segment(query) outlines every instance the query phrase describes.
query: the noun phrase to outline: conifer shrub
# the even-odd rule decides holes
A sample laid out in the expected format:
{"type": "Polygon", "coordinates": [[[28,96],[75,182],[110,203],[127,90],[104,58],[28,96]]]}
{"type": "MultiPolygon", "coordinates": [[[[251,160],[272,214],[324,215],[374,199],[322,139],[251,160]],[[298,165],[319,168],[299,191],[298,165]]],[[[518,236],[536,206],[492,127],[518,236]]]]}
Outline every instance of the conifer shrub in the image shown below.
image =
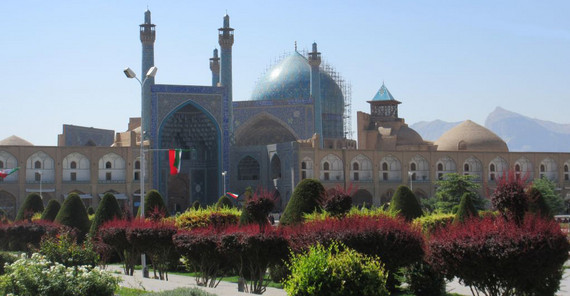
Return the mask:
{"type": "Polygon", "coordinates": [[[290,264],[291,276],[284,283],[284,288],[288,295],[293,296],[309,295],[316,296],[342,296],[347,295],[380,296],[390,295],[386,287],[387,274],[378,258],[372,258],[340,245],[333,243],[327,247],[320,244],[310,247],[308,252],[296,255],[292,259],[290,264]]]}
{"type": "Polygon", "coordinates": [[[89,231],[90,226],[90,222],[84,205],[78,194],[72,193],[66,199],[63,204],[54,221],[60,224],[68,226],[74,228],[78,230],[78,238],[81,242],[85,236],[89,231]]]}
{"type": "MultiPolygon", "coordinates": [[[[145,210],[145,217],[153,216],[153,213],[156,213],[157,209],[159,213],[162,213],[163,218],[170,217],[163,199],[161,195],[158,191],[153,189],[147,192],[145,196],[144,204],[145,210]]],[[[140,206],[137,213],[137,217],[140,217],[141,211],[140,206]]]]}
{"type": "Polygon", "coordinates": [[[419,228],[425,236],[429,236],[437,231],[446,227],[451,224],[454,220],[456,215],[449,213],[431,213],[431,214],[417,218],[412,221],[412,225],[419,228]]]}
{"type": "Polygon", "coordinates": [[[538,189],[534,187],[530,187],[527,191],[528,204],[528,208],[529,212],[539,215],[545,218],[551,218],[553,217],[549,207],[546,202],[542,194],[538,189]]]}
{"type": "Polygon", "coordinates": [[[192,208],[195,210],[199,210],[201,207],[201,205],[199,201],[197,200],[192,203],[192,208]]]}
{"type": "Polygon", "coordinates": [[[405,269],[404,276],[408,285],[407,289],[416,295],[429,296],[446,296],[446,284],[444,275],[434,269],[429,263],[422,261],[413,264],[405,269]]]}
{"type": "Polygon", "coordinates": [[[493,207],[499,211],[504,219],[515,222],[517,224],[521,224],[528,207],[527,198],[525,192],[525,180],[517,178],[515,173],[511,171],[499,179],[497,186],[492,195],[491,199],[493,207]]]}
{"type": "Polygon", "coordinates": [[[281,217],[280,222],[281,225],[292,225],[301,223],[303,220],[303,214],[321,210],[320,203],[321,200],[325,191],[323,186],[319,180],[313,179],[303,179],[296,187],[281,217]]]}
{"type": "Polygon", "coordinates": [[[19,210],[14,221],[19,221],[26,220],[31,221],[32,217],[35,213],[42,213],[44,210],[44,206],[41,197],[38,193],[32,193],[28,195],[19,209],[19,210]]]}
{"type": "Polygon", "coordinates": [[[427,261],[449,279],[457,276],[461,283],[474,289],[486,295],[554,295],[559,288],[565,262],[568,258],[570,244],[556,222],[532,215],[528,215],[519,225],[515,221],[498,218],[471,219],[464,223],[454,224],[432,236],[428,243],[428,251],[427,261]]]}
{"type": "Polygon", "coordinates": [[[57,200],[53,199],[52,199],[48,202],[47,206],[43,212],[41,218],[41,220],[54,221],[61,207],[61,205],[57,200]]]}
{"type": "Polygon", "coordinates": [[[390,204],[389,212],[395,213],[402,216],[408,222],[423,215],[422,209],[420,204],[414,193],[406,186],[400,185],[397,189],[394,195],[390,204]]]}
{"type": "Polygon", "coordinates": [[[90,215],[94,215],[96,211],[94,209],[92,206],[90,206],[86,209],[89,216],[90,215]]]}
{"type": "Polygon", "coordinates": [[[216,204],[216,207],[219,208],[226,207],[230,208],[234,206],[233,202],[232,201],[228,196],[224,195],[222,195],[218,200],[216,204]]]}
{"type": "Polygon", "coordinates": [[[169,260],[173,258],[173,254],[175,250],[172,238],[177,231],[176,226],[172,223],[168,221],[155,221],[139,219],[136,219],[132,221],[126,233],[128,241],[137,248],[141,253],[145,253],[150,257],[155,275],[155,278],[157,278],[156,272],[158,271],[158,277],[162,280],[168,280],[168,276],[167,269],[171,262],[169,260]]]}
{"type": "Polygon", "coordinates": [[[326,246],[335,241],[340,242],[360,253],[370,256],[381,257],[390,275],[387,286],[391,289],[395,288],[397,282],[393,276],[400,268],[405,267],[422,260],[424,253],[423,247],[424,243],[423,237],[419,229],[413,228],[402,218],[397,218],[378,216],[348,216],[343,219],[329,219],[307,223],[290,229],[289,242],[291,249],[297,253],[305,251],[313,244],[318,242],[326,246]]]}
{"type": "Polygon", "coordinates": [[[134,268],[140,254],[133,244],[127,239],[127,230],[130,226],[131,222],[127,220],[112,220],[104,223],[99,229],[98,236],[102,242],[108,245],[116,252],[124,266],[124,274],[133,276],[134,268]]]}
{"type": "Polygon", "coordinates": [[[122,211],[115,197],[112,193],[106,193],[103,197],[98,207],[93,220],[91,224],[90,233],[91,237],[95,237],[99,228],[103,223],[116,219],[122,219],[122,211]]]}
{"type": "Polygon", "coordinates": [[[479,216],[478,212],[475,207],[472,200],[472,193],[469,192],[464,194],[461,198],[461,199],[458,210],[455,216],[454,222],[457,223],[462,223],[465,221],[474,217],[478,217],[479,216]]]}

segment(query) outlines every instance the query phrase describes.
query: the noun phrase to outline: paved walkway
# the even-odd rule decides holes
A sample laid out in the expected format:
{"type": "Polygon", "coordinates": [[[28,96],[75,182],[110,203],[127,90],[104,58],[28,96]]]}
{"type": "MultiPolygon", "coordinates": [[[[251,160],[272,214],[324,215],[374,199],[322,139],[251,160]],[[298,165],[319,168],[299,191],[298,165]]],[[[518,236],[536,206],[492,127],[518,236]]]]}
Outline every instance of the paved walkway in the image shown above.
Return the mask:
{"type": "MultiPolygon", "coordinates": [[[[199,288],[215,295],[221,296],[254,295],[247,293],[242,293],[237,291],[237,284],[221,281],[217,288],[208,288],[196,286],[194,277],[169,274],[169,281],[156,280],[156,279],[143,278],[141,270],[136,270],[134,276],[127,276],[122,273],[122,267],[115,265],[107,266],[107,271],[117,272],[117,275],[123,280],[120,284],[121,286],[131,288],[149,291],[165,291],[172,290],[183,287],[192,288],[199,288]]],[[[560,291],[555,295],[560,296],[566,296],[570,295],[570,270],[566,268],[561,284],[560,291]]],[[[447,291],[464,295],[472,295],[469,288],[461,285],[457,280],[447,284],[447,291]]],[[[269,296],[286,296],[285,290],[268,287],[266,292],[262,295],[269,296]]]]}

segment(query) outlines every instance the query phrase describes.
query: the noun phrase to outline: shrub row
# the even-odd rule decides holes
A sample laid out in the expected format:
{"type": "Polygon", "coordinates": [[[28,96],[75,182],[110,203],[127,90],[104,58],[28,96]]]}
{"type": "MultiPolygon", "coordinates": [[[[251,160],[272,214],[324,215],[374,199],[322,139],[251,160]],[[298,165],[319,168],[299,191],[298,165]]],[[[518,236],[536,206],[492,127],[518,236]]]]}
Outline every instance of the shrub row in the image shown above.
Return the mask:
{"type": "Polygon", "coordinates": [[[29,252],[39,248],[41,240],[44,235],[54,236],[61,232],[70,231],[70,228],[61,225],[57,223],[40,220],[30,222],[26,221],[21,221],[10,224],[4,224],[0,225],[0,249],[4,250],[29,252]]]}

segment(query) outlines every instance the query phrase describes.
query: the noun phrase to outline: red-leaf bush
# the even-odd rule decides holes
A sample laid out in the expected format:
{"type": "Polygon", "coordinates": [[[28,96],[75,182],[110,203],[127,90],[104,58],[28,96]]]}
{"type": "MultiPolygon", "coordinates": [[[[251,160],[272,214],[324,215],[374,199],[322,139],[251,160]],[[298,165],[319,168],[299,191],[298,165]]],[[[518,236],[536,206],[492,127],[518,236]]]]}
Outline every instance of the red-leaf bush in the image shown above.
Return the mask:
{"type": "Polygon", "coordinates": [[[330,218],[323,220],[306,223],[297,227],[291,228],[289,236],[290,245],[294,252],[300,252],[308,250],[310,246],[318,242],[326,246],[335,241],[340,242],[348,247],[368,256],[376,256],[380,258],[390,273],[388,288],[393,289],[396,283],[393,276],[398,269],[412,264],[421,261],[424,255],[424,244],[423,237],[419,229],[413,228],[401,218],[395,218],[384,216],[349,216],[341,220],[330,218]]]}
{"type": "Polygon", "coordinates": [[[270,225],[268,218],[269,213],[274,209],[275,205],[275,201],[274,194],[260,188],[253,196],[253,197],[247,200],[245,206],[245,210],[250,218],[258,225],[261,232],[263,232],[268,225],[270,225]]]}
{"type": "Polygon", "coordinates": [[[173,222],[164,221],[160,222],[138,219],[132,221],[126,233],[128,241],[132,244],[142,253],[149,255],[152,263],[154,272],[156,278],[156,271],[159,270],[159,278],[162,280],[168,280],[167,269],[175,251],[174,245],[172,239],[173,235],[177,232],[177,229],[173,222]]]}
{"type": "Polygon", "coordinates": [[[35,249],[38,249],[40,245],[41,239],[44,235],[54,236],[63,230],[70,231],[70,228],[57,223],[41,220],[30,222],[22,221],[7,225],[4,225],[5,239],[8,251],[20,251],[29,252],[35,249]]]}
{"type": "Polygon", "coordinates": [[[267,228],[263,230],[252,225],[243,227],[231,227],[225,230],[221,235],[219,248],[233,260],[234,265],[237,269],[240,276],[249,282],[249,286],[246,285],[246,291],[256,294],[261,294],[265,292],[268,283],[265,279],[266,273],[270,265],[277,264],[286,259],[289,251],[287,239],[281,229],[267,228]]]}
{"type": "Polygon", "coordinates": [[[563,270],[563,264],[568,258],[568,253],[570,245],[558,225],[554,222],[530,215],[525,218],[519,227],[515,222],[502,219],[487,218],[470,220],[463,224],[453,225],[433,235],[428,243],[428,254],[427,258],[431,265],[449,278],[458,277],[462,283],[480,291],[486,295],[519,295],[553,295],[558,290],[563,270]]]}
{"type": "Polygon", "coordinates": [[[229,268],[229,262],[231,258],[218,247],[219,243],[218,231],[213,227],[207,228],[198,228],[190,230],[182,230],[173,236],[173,242],[177,250],[183,257],[187,261],[187,265],[197,273],[196,280],[197,285],[209,287],[216,287],[225,273],[229,268]]]}
{"type": "Polygon", "coordinates": [[[521,178],[517,178],[515,172],[511,171],[507,174],[505,174],[498,180],[497,187],[492,195],[491,199],[493,207],[498,210],[505,219],[513,221],[517,224],[521,224],[528,207],[527,198],[525,191],[525,180],[521,178]]]}
{"type": "Polygon", "coordinates": [[[105,223],[99,228],[98,235],[101,241],[111,247],[118,255],[121,261],[124,262],[124,273],[127,275],[133,275],[134,269],[139,253],[135,247],[127,238],[127,230],[130,226],[131,222],[126,220],[113,220],[105,223]]]}
{"type": "Polygon", "coordinates": [[[342,217],[349,212],[352,206],[352,196],[351,198],[352,190],[352,185],[346,190],[338,184],[337,187],[326,192],[324,196],[321,200],[321,205],[323,209],[333,217],[342,217]]]}

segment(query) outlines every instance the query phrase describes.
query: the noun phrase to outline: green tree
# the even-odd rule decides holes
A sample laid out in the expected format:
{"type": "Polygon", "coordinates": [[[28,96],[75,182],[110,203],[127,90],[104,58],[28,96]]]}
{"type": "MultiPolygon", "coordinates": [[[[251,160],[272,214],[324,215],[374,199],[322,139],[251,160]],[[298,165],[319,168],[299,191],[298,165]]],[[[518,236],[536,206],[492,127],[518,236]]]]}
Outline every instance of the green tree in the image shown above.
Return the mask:
{"type": "Polygon", "coordinates": [[[38,213],[42,213],[44,210],[44,206],[41,197],[38,193],[30,193],[26,198],[24,202],[20,208],[16,216],[15,221],[30,220],[34,214],[38,213]]]}
{"type": "Polygon", "coordinates": [[[122,219],[122,211],[115,197],[112,193],[108,192],[103,197],[98,207],[92,222],[91,224],[90,233],[91,237],[95,236],[100,226],[106,222],[115,219],[122,219]]]}
{"type": "Polygon", "coordinates": [[[48,203],[46,208],[42,214],[41,219],[41,220],[54,221],[61,207],[61,205],[57,200],[53,199],[48,202],[48,203]]]}
{"type": "Polygon", "coordinates": [[[560,213],[564,210],[564,202],[560,194],[555,191],[556,186],[554,182],[546,178],[534,179],[530,188],[534,188],[540,192],[550,211],[551,215],[556,215],[560,213]]]}
{"type": "Polygon", "coordinates": [[[455,223],[462,223],[467,219],[471,217],[476,217],[478,216],[478,212],[473,203],[472,200],[473,193],[471,192],[466,192],[462,197],[460,202],[459,207],[454,220],[455,223]]]}
{"type": "MultiPolygon", "coordinates": [[[[145,196],[144,204],[145,210],[145,217],[152,217],[156,215],[154,214],[161,215],[168,218],[169,214],[163,199],[161,195],[158,191],[153,189],[147,192],[145,196]]],[[[137,213],[137,216],[140,216],[141,212],[140,206],[137,213]]]]}
{"type": "Polygon", "coordinates": [[[445,174],[443,180],[436,181],[436,188],[437,186],[436,197],[435,210],[446,213],[455,213],[457,210],[461,199],[464,194],[468,192],[473,193],[472,198],[473,203],[476,209],[481,210],[487,208],[487,201],[484,199],[478,196],[477,192],[480,186],[474,182],[474,176],[468,175],[462,175],[455,173],[448,173],[450,174],[445,174]]]}
{"type": "Polygon", "coordinates": [[[400,185],[395,192],[390,205],[389,211],[392,213],[396,213],[404,217],[407,221],[411,221],[416,218],[421,217],[423,214],[420,204],[417,198],[413,192],[406,186],[400,185]]]}
{"type": "Polygon", "coordinates": [[[534,213],[546,218],[552,218],[552,214],[549,207],[546,202],[542,194],[538,189],[534,187],[530,187],[526,192],[528,200],[528,208],[529,212],[534,213]]]}
{"type": "Polygon", "coordinates": [[[284,211],[279,224],[290,225],[300,223],[303,221],[303,214],[321,210],[320,203],[325,191],[324,187],[318,179],[303,179],[296,187],[284,211]]]}
{"type": "Polygon", "coordinates": [[[67,197],[62,206],[55,219],[55,222],[78,229],[80,233],[79,234],[79,239],[82,240],[85,234],[89,233],[90,223],[86,209],[78,194],[72,193],[67,197]]]}
{"type": "Polygon", "coordinates": [[[216,208],[220,208],[225,207],[230,208],[234,206],[232,201],[228,196],[224,195],[218,199],[218,200],[216,204],[216,208]]]}

